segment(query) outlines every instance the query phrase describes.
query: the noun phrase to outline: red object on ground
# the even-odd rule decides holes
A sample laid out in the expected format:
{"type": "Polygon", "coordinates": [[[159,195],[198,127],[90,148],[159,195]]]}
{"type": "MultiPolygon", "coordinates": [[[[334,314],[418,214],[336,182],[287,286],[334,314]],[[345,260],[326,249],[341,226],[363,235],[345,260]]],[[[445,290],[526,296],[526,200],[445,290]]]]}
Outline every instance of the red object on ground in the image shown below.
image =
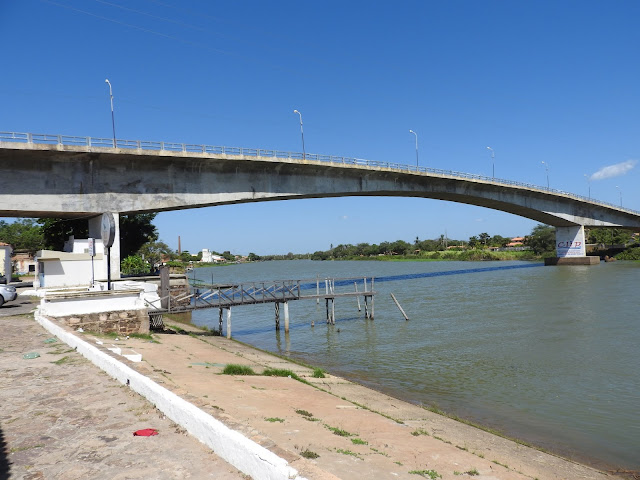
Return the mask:
{"type": "Polygon", "coordinates": [[[136,436],[151,436],[158,435],[158,431],[155,429],[149,428],[147,429],[142,429],[134,432],[133,435],[136,436]]]}

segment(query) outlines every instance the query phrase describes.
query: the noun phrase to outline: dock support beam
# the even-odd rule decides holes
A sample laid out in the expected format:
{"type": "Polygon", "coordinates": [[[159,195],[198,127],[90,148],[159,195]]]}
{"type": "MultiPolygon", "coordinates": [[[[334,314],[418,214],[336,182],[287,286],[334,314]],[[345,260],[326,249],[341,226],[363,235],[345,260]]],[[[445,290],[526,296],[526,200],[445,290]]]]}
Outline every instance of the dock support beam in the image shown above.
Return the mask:
{"type": "Polygon", "coordinates": [[[275,327],[276,331],[279,331],[280,329],[280,306],[279,302],[275,302],[275,327]]]}
{"type": "Polygon", "coordinates": [[[226,335],[227,339],[231,339],[231,308],[227,308],[227,333],[226,335]]]}
{"type": "Polygon", "coordinates": [[[286,335],[289,331],[289,313],[288,302],[283,302],[284,312],[285,329],[285,333],[286,335]]]}

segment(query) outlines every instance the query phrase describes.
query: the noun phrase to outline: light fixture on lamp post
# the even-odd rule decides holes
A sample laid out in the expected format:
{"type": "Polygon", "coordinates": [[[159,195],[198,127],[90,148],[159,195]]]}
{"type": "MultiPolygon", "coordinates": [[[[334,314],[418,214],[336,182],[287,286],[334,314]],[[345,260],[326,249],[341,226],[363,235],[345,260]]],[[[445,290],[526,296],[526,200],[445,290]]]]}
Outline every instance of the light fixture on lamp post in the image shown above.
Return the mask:
{"type": "Polygon", "coordinates": [[[494,159],[495,157],[494,150],[490,147],[485,147],[491,152],[492,166],[492,179],[495,179],[495,163],[494,159]]]}
{"type": "Polygon", "coordinates": [[[105,78],[105,83],[107,83],[109,87],[109,91],[111,108],[112,123],[113,139],[113,147],[116,148],[117,146],[115,129],[114,112],[113,101],[112,86],[109,80],[105,78]]]}
{"type": "Polygon", "coordinates": [[[548,165],[545,161],[541,161],[541,163],[545,166],[546,174],[547,186],[547,190],[549,190],[550,189],[549,184],[549,176],[548,169],[549,171],[548,165]]]}
{"type": "Polygon", "coordinates": [[[416,159],[416,167],[418,168],[419,163],[418,154],[418,136],[416,132],[410,129],[409,132],[415,135],[415,141],[416,159]]]}
{"type": "Polygon", "coordinates": [[[303,123],[301,113],[296,109],[294,109],[293,113],[297,113],[299,115],[301,134],[302,142],[303,156],[303,160],[306,159],[305,147],[304,142],[303,123]]]}

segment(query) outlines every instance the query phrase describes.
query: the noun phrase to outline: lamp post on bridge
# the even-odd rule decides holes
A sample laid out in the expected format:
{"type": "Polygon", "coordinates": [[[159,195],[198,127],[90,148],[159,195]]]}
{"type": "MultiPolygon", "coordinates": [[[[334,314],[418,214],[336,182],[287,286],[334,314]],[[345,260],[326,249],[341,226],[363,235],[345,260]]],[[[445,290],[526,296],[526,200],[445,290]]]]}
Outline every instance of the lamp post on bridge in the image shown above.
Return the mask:
{"type": "Polygon", "coordinates": [[[302,142],[303,156],[303,160],[306,159],[305,147],[304,142],[303,123],[301,113],[296,109],[294,109],[293,113],[297,113],[299,115],[301,134],[302,142]]]}
{"type": "Polygon", "coordinates": [[[113,101],[112,86],[109,80],[105,78],[105,83],[107,83],[109,87],[109,91],[111,108],[112,123],[113,137],[113,147],[115,148],[117,147],[116,138],[115,128],[114,113],[113,101]]]}
{"type": "Polygon", "coordinates": [[[549,184],[548,164],[544,161],[540,162],[545,166],[546,174],[547,186],[547,190],[549,190],[550,189],[549,184]]]}
{"type": "Polygon", "coordinates": [[[415,141],[416,159],[416,167],[418,168],[419,163],[418,158],[418,136],[416,132],[410,129],[409,132],[415,135],[415,141]]]}
{"type": "Polygon", "coordinates": [[[590,184],[591,180],[590,176],[589,176],[586,174],[584,174],[584,176],[586,179],[588,183],[588,197],[590,201],[591,195],[590,184]]]}
{"type": "Polygon", "coordinates": [[[492,166],[492,179],[495,179],[495,164],[494,160],[495,156],[494,151],[491,147],[485,147],[491,152],[492,166]]]}

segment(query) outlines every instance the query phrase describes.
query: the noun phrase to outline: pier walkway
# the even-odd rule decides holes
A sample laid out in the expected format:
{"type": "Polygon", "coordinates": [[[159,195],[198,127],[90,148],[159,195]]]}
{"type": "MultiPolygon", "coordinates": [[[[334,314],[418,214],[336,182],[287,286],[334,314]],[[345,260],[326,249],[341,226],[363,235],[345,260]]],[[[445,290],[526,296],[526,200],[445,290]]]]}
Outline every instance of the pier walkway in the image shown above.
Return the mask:
{"type": "Polygon", "coordinates": [[[230,285],[219,285],[194,282],[190,285],[189,292],[176,297],[170,293],[168,271],[161,273],[160,299],[148,303],[151,328],[160,329],[163,325],[163,314],[182,313],[200,309],[219,308],[219,333],[222,334],[223,312],[227,312],[227,338],[231,337],[231,307],[270,303],[275,304],[275,329],[280,330],[280,306],[283,306],[284,314],[285,332],[289,332],[288,302],[300,300],[325,300],[328,323],[335,324],[335,298],[354,297],[358,299],[358,306],[360,311],[360,296],[364,301],[364,315],[366,319],[374,319],[374,277],[340,278],[330,278],[306,280],[287,280],[266,282],[262,281],[230,285]]]}

